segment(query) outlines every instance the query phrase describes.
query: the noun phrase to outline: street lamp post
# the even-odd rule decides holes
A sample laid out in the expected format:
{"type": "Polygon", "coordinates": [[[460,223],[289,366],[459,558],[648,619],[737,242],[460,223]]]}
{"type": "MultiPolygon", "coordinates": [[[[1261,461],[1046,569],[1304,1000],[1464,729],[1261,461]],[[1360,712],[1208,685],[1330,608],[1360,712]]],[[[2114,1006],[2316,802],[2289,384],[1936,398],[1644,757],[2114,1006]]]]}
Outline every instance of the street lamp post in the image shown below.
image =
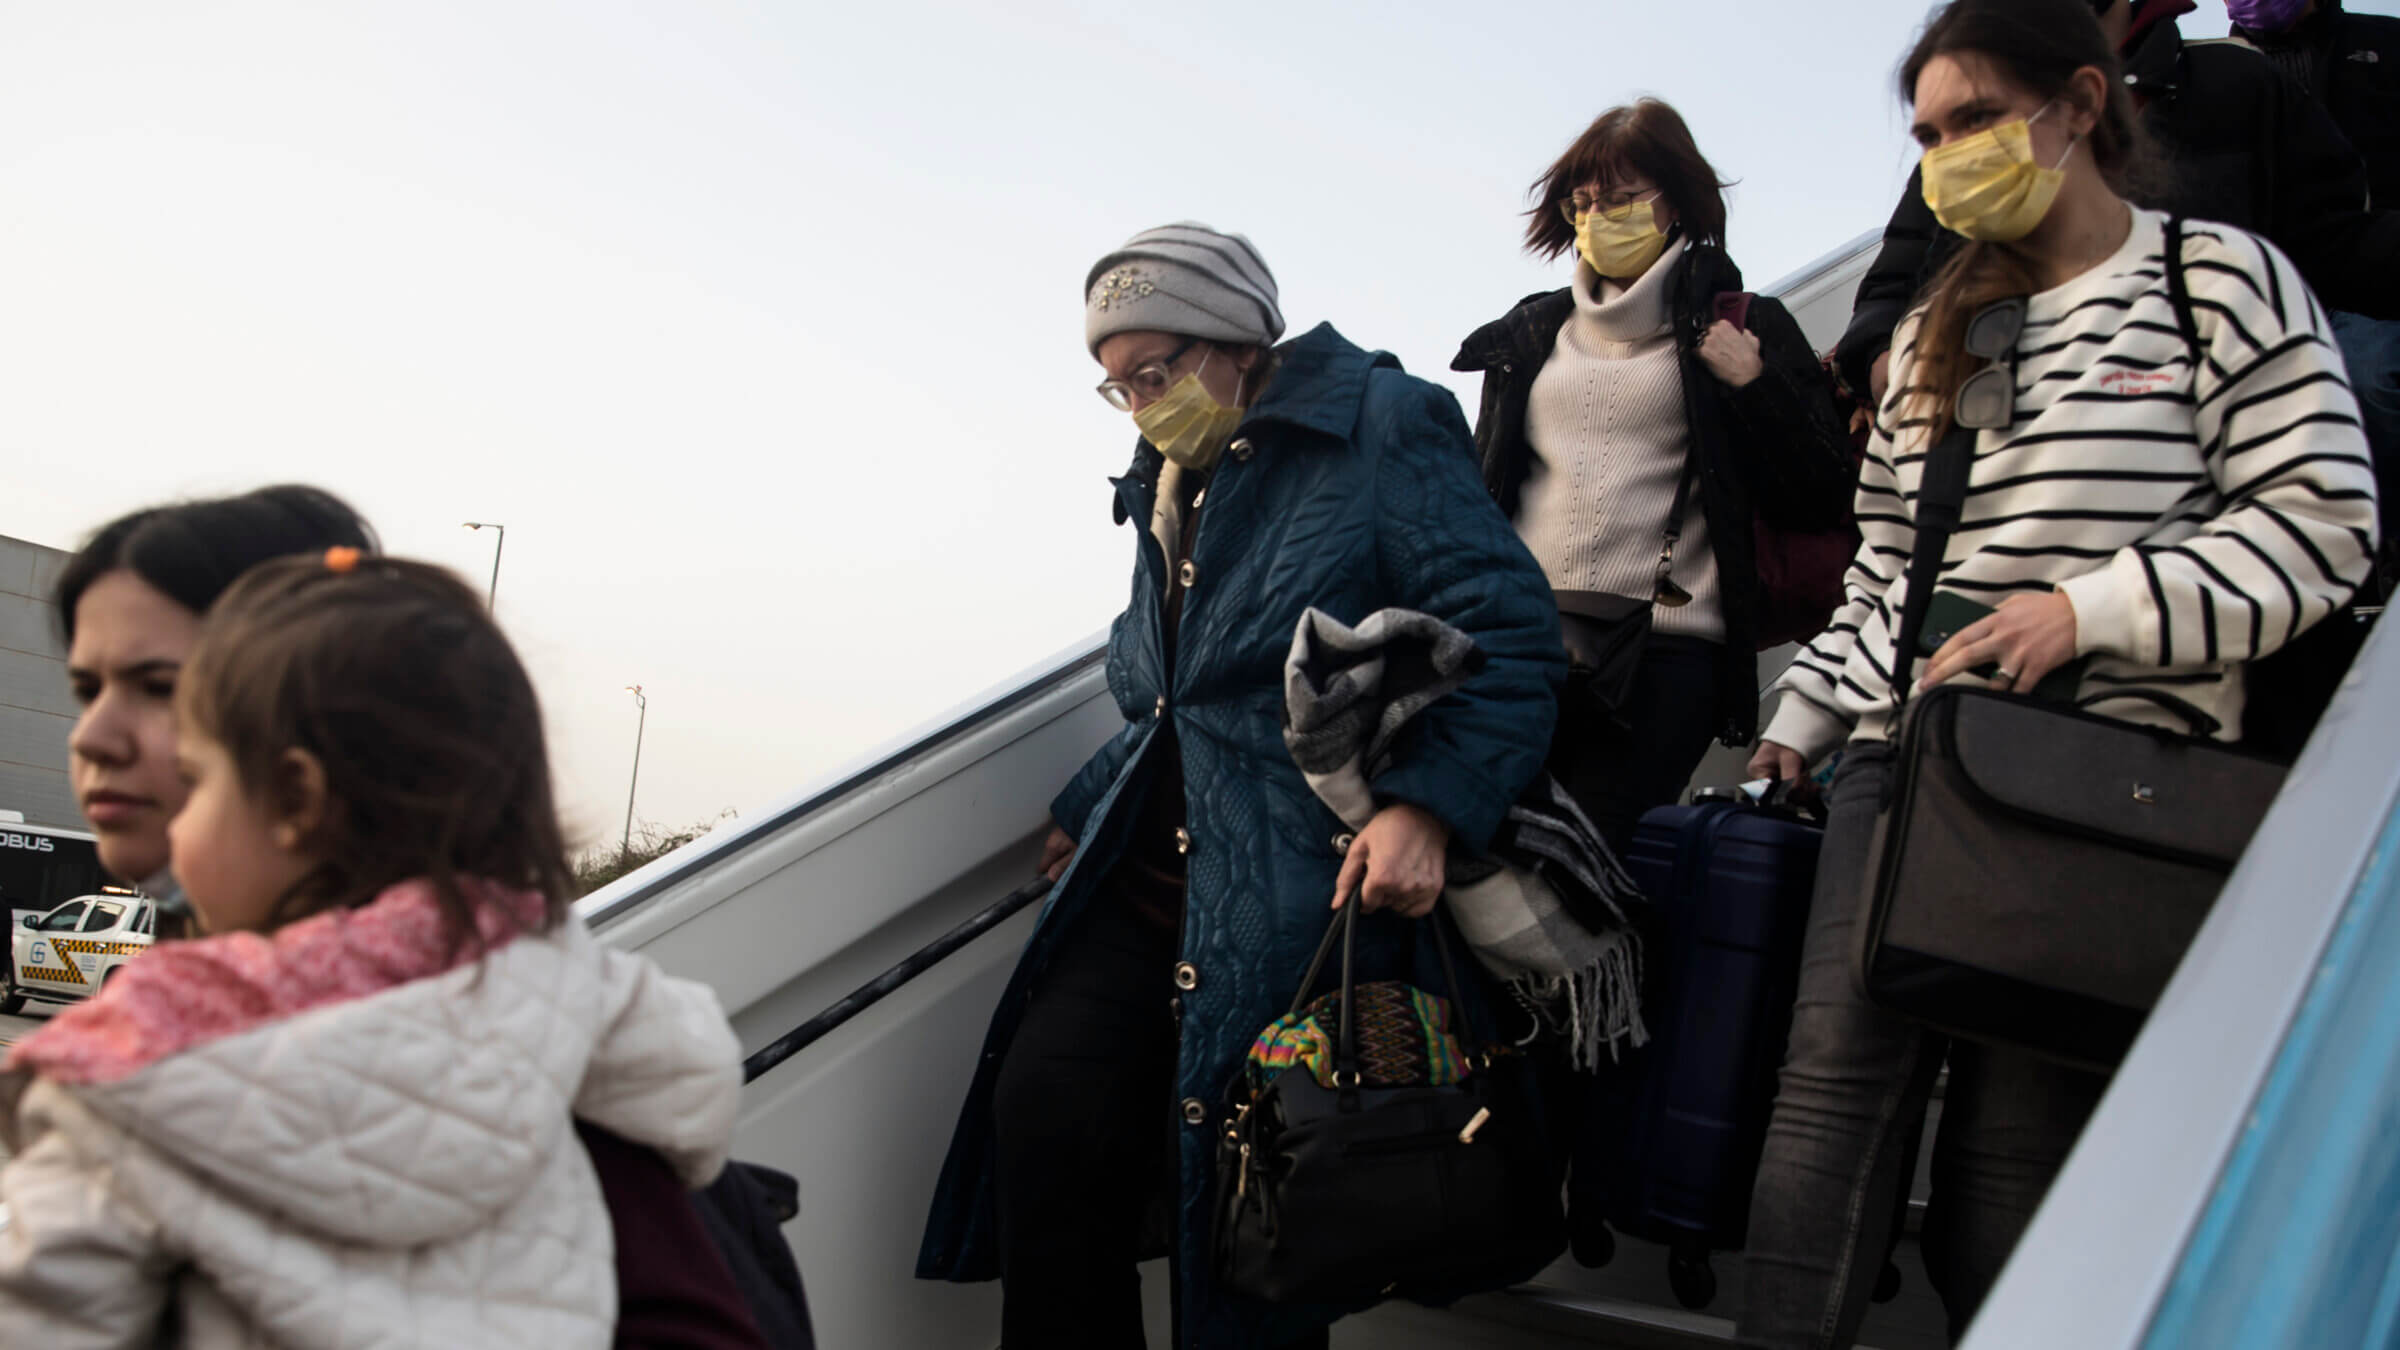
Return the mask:
{"type": "Polygon", "coordinates": [[[628,802],[621,848],[620,863],[624,863],[630,856],[630,829],[633,816],[643,735],[646,729],[646,696],[641,685],[625,686],[627,692],[634,693],[640,711],[637,723],[637,737],[633,763],[632,779],[629,785],[628,802]]]}
{"type": "Polygon", "coordinates": [[[464,528],[479,531],[484,528],[491,528],[497,531],[496,542],[487,597],[487,611],[496,607],[496,589],[502,553],[505,545],[505,523],[468,521],[463,523],[464,528]]]}

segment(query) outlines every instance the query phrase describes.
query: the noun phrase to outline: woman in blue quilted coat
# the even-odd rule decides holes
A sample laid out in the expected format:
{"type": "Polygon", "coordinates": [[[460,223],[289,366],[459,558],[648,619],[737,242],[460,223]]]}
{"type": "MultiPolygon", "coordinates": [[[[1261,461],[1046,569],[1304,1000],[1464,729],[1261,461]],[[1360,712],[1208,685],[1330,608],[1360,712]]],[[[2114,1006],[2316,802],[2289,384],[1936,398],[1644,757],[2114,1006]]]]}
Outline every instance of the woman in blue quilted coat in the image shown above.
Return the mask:
{"type": "Polygon", "coordinates": [[[1275,281],[1246,238],[1183,223],[1141,233],[1092,267],[1085,284],[1087,345],[1108,376],[1099,392],[1142,432],[1131,469],[1114,483],[1116,520],[1136,526],[1132,598],[1111,632],[1107,680],[1128,722],[1057,796],[1044,867],[1059,882],[997,1011],[937,1191],[918,1272],[927,1278],[1004,1281],[1003,1343],[1010,1350],[1143,1346],[1136,1257],[1168,1253],[1177,1283],[1178,1344],[1192,1350],[1321,1345],[1339,1307],[1269,1307],[1217,1290],[1208,1256],[1212,1155],[1230,1085],[1254,1036],[1280,1013],[1339,903],[1362,904],[1361,965],[1415,978],[1417,923],[1438,900],[1448,848],[1481,849],[1544,760],[1565,665],[1547,581],[1482,487],[1470,433],[1451,395],[1322,326],[1284,344],[1275,281]],[[1300,616],[1312,606],[1349,625],[1390,606],[1424,611],[1474,637],[1488,661],[1464,688],[1420,715],[1396,760],[1373,782],[1380,813],[1353,837],[1309,789],[1282,742],[1283,668],[1300,616]]]}

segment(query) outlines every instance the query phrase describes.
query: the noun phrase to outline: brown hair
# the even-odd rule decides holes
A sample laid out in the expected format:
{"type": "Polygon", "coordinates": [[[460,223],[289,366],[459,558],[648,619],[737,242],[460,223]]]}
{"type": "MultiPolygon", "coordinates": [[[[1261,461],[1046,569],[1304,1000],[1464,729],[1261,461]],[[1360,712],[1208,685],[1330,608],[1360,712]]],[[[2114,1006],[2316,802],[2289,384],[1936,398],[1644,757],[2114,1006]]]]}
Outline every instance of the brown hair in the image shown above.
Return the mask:
{"type": "Polygon", "coordinates": [[[179,679],[176,704],[187,725],[226,748],[247,794],[263,798],[282,777],[285,752],[303,749],[323,766],[328,799],[323,819],[305,846],[320,862],[270,911],[270,929],[325,910],[362,906],[396,883],[429,879],[442,905],[453,950],[475,940],[478,910],[461,881],[479,879],[543,895],[545,930],[566,915],[572,876],[554,801],[540,709],[531,681],[475,591],[440,567],[339,550],[255,566],[219,598],[179,679]]]}
{"type": "Polygon", "coordinates": [[[1606,182],[1641,176],[1654,182],[1677,215],[1683,233],[1697,243],[1722,245],[1727,215],[1722,189],[1726,186],[1698,148],[1683,118],[1668,104],[1652,97],[1604,111],[1528,189],[1535,202],[1527,213],[1526,250],[1544,259],[1555,258],[1575,245],[1575,229],[1562,217],[1560,208],[1578,185],[1597,179],[1606,182]]]}
{"type": "MultiPolygon", "coordinates": [[[[2009,83],[2050,100],[2062,95],[2077,72],[2092,67],[2101,72],[2106,93],[2101,115],[2088,137],[2092,158],[2109,185],[2123,197],[2148,184],[2150,149],[2112,51],[2087,0],[1953,0],[1933,17],[1898,71],[1902,103],[1913,107],[1918,78],[1937,56],[1976,57],[2009,83]]],[[[2034,274],[2021,257],[2007,246],[1968,240],[1938,273],[1925,292],[1924,315],[1914,341],[1909,416],[1929,422],[1934,440],[1950,431],[1958,387],[1983,364],[1964,352],[1966,329],[1975,313],[1995,301],[2037,290],[2034,274]]]]}

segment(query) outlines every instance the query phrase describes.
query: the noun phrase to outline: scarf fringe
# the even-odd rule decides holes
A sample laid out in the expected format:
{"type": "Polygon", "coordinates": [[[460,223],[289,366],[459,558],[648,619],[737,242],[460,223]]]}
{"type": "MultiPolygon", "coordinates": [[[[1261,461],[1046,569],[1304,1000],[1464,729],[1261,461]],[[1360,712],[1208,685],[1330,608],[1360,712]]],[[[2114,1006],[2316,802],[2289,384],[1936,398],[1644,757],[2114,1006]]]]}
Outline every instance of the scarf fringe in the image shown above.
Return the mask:
{"type": "Polygon", "coordinates": [[[1571,1067],[1584,1072],[1598,1072],[1604,1050],[1611,1064],[1620,1060],[1619,1046],[1634,1050],[1648,1043],[1649,1034],[1640,1013],[1641,961],[1638,943],[1621,940],[1609,944],[1593,961],[1564,975],[1550,976],[1522,970],[1502,977],[1509,994],[1534,1018],[1536,1025],[1520,1045],[1546,1034],[1567,1037],[1571,1067]]]}

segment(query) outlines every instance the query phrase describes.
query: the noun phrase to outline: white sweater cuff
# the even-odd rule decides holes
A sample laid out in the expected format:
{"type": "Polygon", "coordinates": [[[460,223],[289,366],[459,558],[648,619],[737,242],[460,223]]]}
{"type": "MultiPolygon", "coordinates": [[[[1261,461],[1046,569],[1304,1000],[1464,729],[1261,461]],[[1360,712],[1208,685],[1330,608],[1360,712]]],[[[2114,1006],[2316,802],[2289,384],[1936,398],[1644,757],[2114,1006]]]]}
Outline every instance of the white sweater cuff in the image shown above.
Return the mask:
{"type": "Polygon", "coordinates": [[[1761,739],[1785,745],[1800,753],[1806,762],[1813,765],[1838,748],[1848,739],[1853,729],[1852,725],[1831,715],[1797,694],[1780,690],[1779,705],[1771,721],[1761,735],[1761,739]]]}
{"type": "Polygon", "coordinates": [[[2102,568],[2062,582],[2055,589],[2068,598],[2076,618],[2075,650],[2078,657],[2098,653],[2136,660],[2156,649],[2156,613],[2144,600],[2148,584],[2139,563],[2130,550],[2121,550],[2102,568]]]}

